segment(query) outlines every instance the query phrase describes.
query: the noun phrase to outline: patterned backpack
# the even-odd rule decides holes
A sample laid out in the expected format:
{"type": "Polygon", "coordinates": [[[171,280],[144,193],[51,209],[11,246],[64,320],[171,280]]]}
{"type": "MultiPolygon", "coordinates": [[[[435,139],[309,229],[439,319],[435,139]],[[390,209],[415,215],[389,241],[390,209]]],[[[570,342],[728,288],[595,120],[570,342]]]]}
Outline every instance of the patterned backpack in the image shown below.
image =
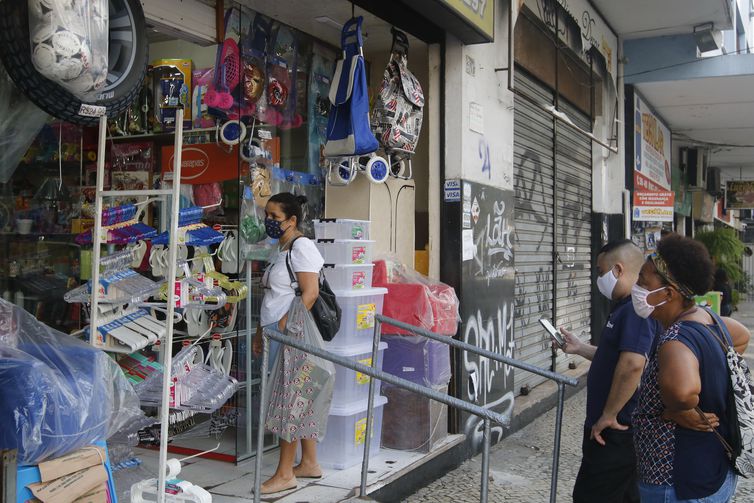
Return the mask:
{"type": "Polygon", "coordinates": [[[754,383],[747,362],[735,349],[732,343],[732,339],[722,319],[715,313],[708,309],[707,310],[729,342],[722,340],[717,333],[707,327],[720,345],[725,355],[730,376],[730,392],[727,399],[729,414],[728,424],[731,438],[729,444],[719,433],[715,432],[725,448],[732,463],[734,469],[739,475],[748,478],[754,474],[754,383]]]}
{"type": "Polygon", "coordinates": [[[422,126],[423,117],[424,96],[420,83],[407,67],[408,48],[409,42],[407,36],[402,32],[392,28],[393,40],[393,45],[389,62],[385,70],[382,83],[377,93],[371,119],[372,129],[386,153],[395,153],[414,154],[422,126]]]}

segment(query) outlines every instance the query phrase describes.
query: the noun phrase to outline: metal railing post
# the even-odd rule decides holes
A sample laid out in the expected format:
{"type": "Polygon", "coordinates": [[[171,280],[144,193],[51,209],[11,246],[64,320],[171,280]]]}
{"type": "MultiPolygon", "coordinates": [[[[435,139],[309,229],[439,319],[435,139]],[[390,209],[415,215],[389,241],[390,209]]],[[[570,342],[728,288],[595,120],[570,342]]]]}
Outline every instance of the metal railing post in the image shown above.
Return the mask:
{"type": "Polygon", "coordinates": [[[565,386],[562,382],[558,384],[558,398],[556,414],[555,432],[551,480],[550,499],[550,503],[555,503],[557,499],[557,492],[558,478],[559,462],[563,413],[565,393],[565,386]]]}
{"type": "Polygon", "coordinates": [[[490,420],[485,418],[484,422],[483,439],[482,468],[480,495],[480,503],[487,503],[488,499],[489,475],[489,460],[491,436],[490,433],[491,427],[490,420]]]}
{"type": "Polygon", "coordinates": [[[259,393],[260,397],[260,410],[257,437],[257,443],[255,464],[254,487],[254,503],[260,503],[261,494],[261,484],[264,448],[264,439],[265,423],[267,404],[266,396],[267,392],[267,378],[269,363],[269,349],[270,343],[269,338],[263,329],[263,345],[259,393]]]}
{"type": "MultiPolygon", "coordinates": [[[[363,457],[362,462],[360,489],[360,497],[366,496],[366,491],[369,463],[369,457],[371,445],[371,440],[373,425],[375,383],[375,378],[370,377],[366,428],[363,457]]],[[[381,330],[381,322],[375,321],[373,340],[373,344],[371,356],[371,367],[375,369],[380,340],[381,330]]]]}

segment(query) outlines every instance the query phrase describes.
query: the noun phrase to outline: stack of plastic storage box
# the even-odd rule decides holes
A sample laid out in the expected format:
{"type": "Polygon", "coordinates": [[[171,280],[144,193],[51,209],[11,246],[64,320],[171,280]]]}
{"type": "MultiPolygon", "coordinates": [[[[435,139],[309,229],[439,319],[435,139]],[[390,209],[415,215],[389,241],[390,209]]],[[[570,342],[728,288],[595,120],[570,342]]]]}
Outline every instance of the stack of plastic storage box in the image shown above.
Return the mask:
{"type": "MultiPolygon", "coordinates": [[[[369,221],[337,219],[315,220],[316,243],[325,261],[324,274],[337,297],[342,313],[340,329],[332,341],[325,343],[327,350],[365,365],[370,365],[376,315],[382,313],[384,297],[387,292],[386,288],[372,288],[373,267],[372,254],[374,242],[369,240],[369,221]]],[[[336,378],[331,409],[325,439],[318,445],[318,459],[321,465],[328,468],[343,469],[361,463],[366,437],[368,394],[370,377],[336,365],[336,378]]],[[[388,400],[379,394],[380,381],[375,381],[376,395],[370,454],[376,454],[380,447],[383,410],[388,400]]],[[[389,345],[381,342],[375,367],[381,370],[384,352],[389,345]]]]}
{"type": "MultiPolygon", "coordinates": [[[[442,335],[452,337],[457,330],[458,300],[450,286],[416,277],[409,270],[398,274],[391,272],[384,261],[378,261],[375,266],[374,284],[386,287],[388,291],[384,306],[385,316],[442,335]]],[[[429,452],[442,440],[447,437],[447,406],[398,387],[385,384],[382,388],[382,394],[389,400],[385,407],[382,446],[386,448],[419,452],[429,452]]],[[[389,345],[384,357],[383,371],[446,394],[451,376],[450,347],[444,343],[420,336],[415,336],[388,324],[382,324],[382,339],[389,345]]]]}

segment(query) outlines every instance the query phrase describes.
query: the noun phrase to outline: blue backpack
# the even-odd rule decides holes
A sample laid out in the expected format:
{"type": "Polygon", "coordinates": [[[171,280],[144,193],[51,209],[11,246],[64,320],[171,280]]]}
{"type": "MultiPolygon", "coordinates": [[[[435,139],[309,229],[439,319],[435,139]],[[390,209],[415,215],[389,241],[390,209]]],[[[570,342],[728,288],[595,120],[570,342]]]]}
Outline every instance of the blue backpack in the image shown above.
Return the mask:
{"type": "Polygon", "coordinates": [[[324,149],[324,156],[329,157],[357,156],[372,153],[378,149],[378,142],[370,127],[369,106],[365,65],[363,54],[363,41],[361,32],[362,16],[350,20],[343,26],[341,40],[343,59],[338,61],[329,94],[331,106],[327,125],[327,142],[324,149]]]}

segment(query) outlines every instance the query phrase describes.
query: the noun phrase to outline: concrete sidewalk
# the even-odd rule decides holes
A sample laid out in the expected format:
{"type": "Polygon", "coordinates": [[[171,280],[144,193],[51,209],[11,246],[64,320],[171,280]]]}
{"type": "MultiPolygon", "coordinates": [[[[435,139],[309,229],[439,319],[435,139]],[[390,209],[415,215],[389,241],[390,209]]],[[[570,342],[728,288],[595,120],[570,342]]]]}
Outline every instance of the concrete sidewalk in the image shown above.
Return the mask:
{"type": "MultiPolygon", "coordinates": [[[[549,502],[549,492],[555,419],[555,410],[551,409],[521,430],[504,439],[491,449],[489,496],[489,502],[549,502]]],[[[584,389],[565,402],[557,502],[571,502],[571,493],[581,460],[581,444],[585,414],[586,392],[584,389]]],[[[481,466],[481,456],[477,456],[433,483],[405,499],[408,503],[447,503],[479,501],[481,466]]],[[[740,478],[734,503],[748,503],[754,501],[754,481],[740,478]]],[[[743,323],[754,332],[754,303],[741,303],[733,317],[743,323]]],[[[754,340],[745,354],[750,366],[754,369],[754,340]]]]}

